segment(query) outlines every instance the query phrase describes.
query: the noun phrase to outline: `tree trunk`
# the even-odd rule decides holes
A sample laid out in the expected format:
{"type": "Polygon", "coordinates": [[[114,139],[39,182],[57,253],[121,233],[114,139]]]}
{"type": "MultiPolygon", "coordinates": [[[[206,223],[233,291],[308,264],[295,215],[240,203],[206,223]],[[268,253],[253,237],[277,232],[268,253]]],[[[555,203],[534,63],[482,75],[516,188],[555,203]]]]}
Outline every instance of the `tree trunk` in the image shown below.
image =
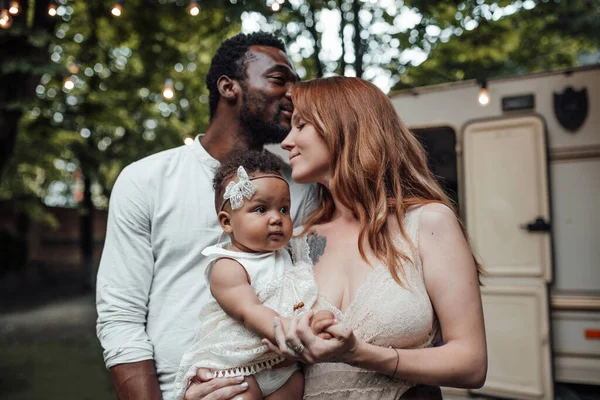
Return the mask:
{"type": "Polygon", "coordinates": [[[80,207],[80,247],[82,258],[82,286],[83,290],[89,290],[92,286],[92,269],[93,261],[94,241],[93,234],[94,230],[93,226],[94,212],[94,208],[92,200],[91,187],[91,180],[87,171],[84,176],[83,201],[80,207]]]}
{"type": "Polygon", "coordinates": [[[362,41],[360,36],[361,30],[361,26],[359,18],[359,14],[361,6],[359,0],[353,0],[353,6],[354,22],[353,20],[354,28],[354,38],[353,38],[355,57],[355,65],[354,65],[357,77],[362,77],[363,73],[363,56],[362,41]]]}
{"type": "Polygon", "coordinates": [[[0,45],[2,55],[0,62],[3,66],[10,65],[16,62],[18,66],[7,72],[0,73],[0,180],[14,150],[18,129],[19,122],[26,107],[22,104],[35,99],[35,90],[41,75],[32,73],[32,67],[49,63],[48,44],[36,47],[28,39],[33,32],[42,31],[53,33],[55,21],[47,16],[47,11],[49,0],[37,0],[35,1],[20,1],[21,9],[19,15],[13,17],[13,27],[8,29],[21,29],[21,34],[12,34],[6,31],[0,33],[0,45]],[[33,18],[28,25],[29,4],[34,4],[33,18]]]}

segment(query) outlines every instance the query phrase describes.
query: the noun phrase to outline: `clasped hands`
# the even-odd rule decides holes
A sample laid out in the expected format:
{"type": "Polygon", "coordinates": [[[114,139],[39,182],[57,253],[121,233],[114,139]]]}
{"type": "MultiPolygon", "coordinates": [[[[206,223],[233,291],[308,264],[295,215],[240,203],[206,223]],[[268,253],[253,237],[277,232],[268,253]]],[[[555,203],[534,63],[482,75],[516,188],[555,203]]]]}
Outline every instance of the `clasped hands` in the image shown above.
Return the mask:
{"type": "Polygon", "coordinates": [[[336,320],[331,312],[322,310],[315,313],[309,311],[289,320],[285,328],[278,318],[274,317],[274,329],[276,344],[267,339],[261,341],[272,351],[286,358],[309,364],[321,362],[346,362],[356,346],[357,341],[352,330],[336,320]]]}

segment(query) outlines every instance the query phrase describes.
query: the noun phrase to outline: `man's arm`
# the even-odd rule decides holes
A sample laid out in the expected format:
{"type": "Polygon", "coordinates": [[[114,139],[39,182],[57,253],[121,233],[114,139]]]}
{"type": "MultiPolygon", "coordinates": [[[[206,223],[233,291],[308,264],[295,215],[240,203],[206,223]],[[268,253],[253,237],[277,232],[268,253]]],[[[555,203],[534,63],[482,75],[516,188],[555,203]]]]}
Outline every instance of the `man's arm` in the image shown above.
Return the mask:
{"type": "Polygon", "coordinates": [[[111,375],[119,400],[135,400],[139,399],[158,400],[162,399],[161,391],[159,386],[155,367],[154,360],[147,360],[143,361],[116,365],[110,369],[111,375]]]}
{"type": "Polygon", "coordinates": [[[111,376],[120,399],[160,399],[161,395],[153,359],[153,345],[146,333],[146,321],[148,298],[153,275],[154,261],[151,247],[150,230],[150,205],[147,199],[148,189],[140,180],[133,165],[124,169],[115,184],[110,201],[106,240],[98,273],[96,302],[98,315],[97,326],[97,335],[104,349],[104,358],[107,368],[111,368],[111,376]]]}

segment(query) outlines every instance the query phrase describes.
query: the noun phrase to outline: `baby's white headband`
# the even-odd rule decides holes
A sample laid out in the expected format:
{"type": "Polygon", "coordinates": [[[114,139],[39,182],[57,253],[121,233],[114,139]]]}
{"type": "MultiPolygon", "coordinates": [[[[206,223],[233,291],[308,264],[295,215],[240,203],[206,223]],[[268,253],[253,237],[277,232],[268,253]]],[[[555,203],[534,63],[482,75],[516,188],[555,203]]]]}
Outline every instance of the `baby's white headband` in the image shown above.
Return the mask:
{"type": "Polygon", "coordinates": [[[246,197],[249,201],[256,191],[256,185],[250,181],[263,178],[275,178],[280,179],[289,184],[284,178],[276,174],[267,174],[249,178],[248,175],[243,166],[239,166],[237,170],[238,183],[232,180],[226,187],[223,197],[224,201],[221,206],[221,212],[228,200],[230,201],[232,210],[240,209],[243,205],[243,198],[246,197]]]}

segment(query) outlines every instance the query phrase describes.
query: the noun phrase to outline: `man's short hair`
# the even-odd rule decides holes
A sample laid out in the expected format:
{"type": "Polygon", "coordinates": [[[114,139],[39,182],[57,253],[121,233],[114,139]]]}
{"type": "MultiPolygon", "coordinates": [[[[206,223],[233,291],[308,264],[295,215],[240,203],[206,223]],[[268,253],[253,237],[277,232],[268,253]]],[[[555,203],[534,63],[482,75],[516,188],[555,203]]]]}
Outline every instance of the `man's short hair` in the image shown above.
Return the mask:
{"type": "Polygon", "coordinates": [[[238,152],[228,159],[217,171],[213,180],[213,187],[215,191],[215,208],[218,214],[224,201],[223,197],[226,187],[235,175],[237,180],[237,169],[241,166],[244,168],[250,178],[265,174],[282,176],[281,170],[284,165],[283,160],[278,156],[265,150],[261,151],[251,150],[247,150],[238,152]]]}
{"type": "Polygon", "coordinates": [[[285,44],[273,34],[258,32],[257,33],[245,34],[241,33],[223,42],[212,59],[209,71],[206,77],[206,84],[209,91],[209,100],[210,118],[212,119],[216,112],[220,96],[217,85],[217,82],[220,76],[225,75],[232,79],[241,80],[245,79],[246,67],[246,56],[248,49],[252,46],[266,46],[276,48],[285,52],[285,44]]]}

